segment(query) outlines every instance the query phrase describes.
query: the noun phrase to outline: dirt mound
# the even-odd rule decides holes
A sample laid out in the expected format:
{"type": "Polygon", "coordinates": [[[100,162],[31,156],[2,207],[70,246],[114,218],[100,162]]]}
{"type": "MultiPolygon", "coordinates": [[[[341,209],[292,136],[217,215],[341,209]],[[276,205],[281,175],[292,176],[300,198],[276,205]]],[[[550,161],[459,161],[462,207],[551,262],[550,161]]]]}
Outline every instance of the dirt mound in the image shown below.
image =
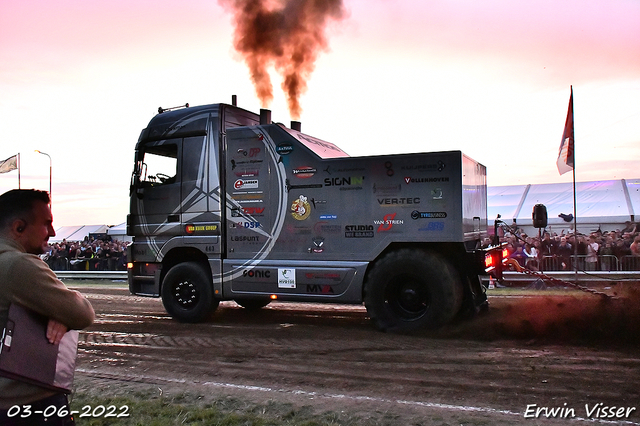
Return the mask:
{"type": "Polygon", "coordinates": [[[640,345],[640,288],[628,288],[611,298],[594,295],[541,295],[514,297],[490,297],[490,310],[470,321],[458,322],[434,332],[439,337],[463,337],[481,340],[518,339],[542,339],[546,341],[560,341],[574,343],[591,343],[602,342],[619,345],[640,345]]]}

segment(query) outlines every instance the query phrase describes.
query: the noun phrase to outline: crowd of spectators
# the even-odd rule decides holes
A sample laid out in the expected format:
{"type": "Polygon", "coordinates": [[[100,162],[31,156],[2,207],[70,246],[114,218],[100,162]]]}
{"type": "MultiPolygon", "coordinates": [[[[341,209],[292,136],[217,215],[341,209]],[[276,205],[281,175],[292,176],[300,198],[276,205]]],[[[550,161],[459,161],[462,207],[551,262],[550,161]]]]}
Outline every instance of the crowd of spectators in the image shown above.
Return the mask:
{"type": "Polygon", "coordinates": [[[516,259],[520,265],[532,270],[573,270],[575,261],[578,270],[593,271],[640,270],[640,225],[628,221],[622,230],[608,231],[598,230],[587,235],[579,233],[576,235],[570,231],[552,232],[544,231],[541,238],[527,235],[514,224],[503,227],[503,231],[498,234],[501,243],[505,243],[509,253],[509,257],[516,259]]]}
{"type": "Polygon", "coordinates": [[[85,237],[83,241],[63,241],[49,244],[49,251],[44,255],[44,259],[52,270],[59,271],[71,270],[92,271],[122,271],[126,270],[126,248],[129,243],[116,240],[104,240],[85,237]]]}

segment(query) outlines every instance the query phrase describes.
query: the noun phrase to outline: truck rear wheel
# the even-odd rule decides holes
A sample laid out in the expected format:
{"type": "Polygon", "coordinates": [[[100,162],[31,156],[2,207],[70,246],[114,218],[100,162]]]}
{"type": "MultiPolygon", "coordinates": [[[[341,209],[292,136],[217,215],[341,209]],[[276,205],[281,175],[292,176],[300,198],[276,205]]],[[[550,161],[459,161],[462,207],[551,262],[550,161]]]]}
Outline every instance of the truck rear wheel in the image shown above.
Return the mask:
{"type": "Polygon", "coordinates": [[[203,321],[218,307],[219,301],[213,298],[212,289],[212,280],[208,272],[199,264],[195,262],[184,262],[176,265],[170,269],[163,280],[161,292],[162,300],[166,311],[174,318],[182,322],[194,323],[203,321]]]}
{"type": "Polygon", "coordinates": [[[436,328],[450,321],[460,309],[463,295],[463,291],[459,276],[450,264],[439,255],[420,250],[402,249],[387,254],[377,262],[369,272],[364,288],[364,301],[369,316],[379,330],[403,332],[426,328],[436,328]]]}

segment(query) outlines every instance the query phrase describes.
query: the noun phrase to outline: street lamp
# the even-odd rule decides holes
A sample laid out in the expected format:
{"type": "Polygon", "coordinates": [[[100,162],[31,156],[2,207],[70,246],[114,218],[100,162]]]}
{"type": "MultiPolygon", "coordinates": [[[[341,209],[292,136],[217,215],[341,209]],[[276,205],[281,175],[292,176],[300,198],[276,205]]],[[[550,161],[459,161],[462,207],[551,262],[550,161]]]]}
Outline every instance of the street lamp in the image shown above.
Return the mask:
{"type": "Polygon", "coordinates": [[[49,196],[51,200],[52,196],[52,163],[51,156],[48,154],[44,152],[37,150],[34,152],[45,155],[49,158],[50,166],[50,177],[49,181],[50,185],[49,196]]]}

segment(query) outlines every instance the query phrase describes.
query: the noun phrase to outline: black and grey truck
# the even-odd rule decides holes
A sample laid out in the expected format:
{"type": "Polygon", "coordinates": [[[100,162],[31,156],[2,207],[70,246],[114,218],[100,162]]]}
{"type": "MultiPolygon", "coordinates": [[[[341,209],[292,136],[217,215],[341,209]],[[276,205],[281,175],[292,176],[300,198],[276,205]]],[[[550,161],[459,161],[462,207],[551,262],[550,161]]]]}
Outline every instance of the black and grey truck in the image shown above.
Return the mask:
{"type": "MultiPolygon", "coordinates": [[[[201,322],[225,300],[233,300],[247,309],[262,308],[272,300],[321,303],[364,304],[375,325],[382,330],[403,331],[441,326],[459,314],[472,313],[486,305],[486,292],[479,278],[486,270],[481,242],[487,235],[487,203],[486,168],[459,151],[352,157],[333,144],[302,133],[296,121],[289,127],[271,122],[271,111],[261,110],[259,115],[226,103],[162,111],[154,117],[140,135],[135,151],[135,163],[131,183],[127,233],[134,238],[127,251],[129,289],[135,295],[161,297],[168,314],[183,322],[201,322]]],[[[416,146],[421,145],[419,126],[415,135],[416,146]]]]}

